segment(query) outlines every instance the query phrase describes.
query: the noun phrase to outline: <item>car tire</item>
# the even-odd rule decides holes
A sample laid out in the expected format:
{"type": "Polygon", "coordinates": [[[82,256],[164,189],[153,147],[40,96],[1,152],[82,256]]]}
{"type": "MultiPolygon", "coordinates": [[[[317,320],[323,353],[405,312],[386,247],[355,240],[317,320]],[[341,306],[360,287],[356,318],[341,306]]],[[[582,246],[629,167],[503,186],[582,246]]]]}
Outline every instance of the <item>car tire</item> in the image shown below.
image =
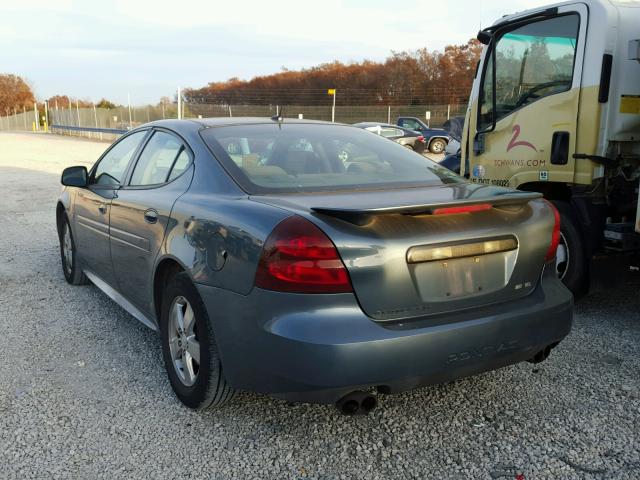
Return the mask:
{"type": "Polygon", "coordinates": [[[88,279],[81,269],[77,260],[77,251],[75,242],[67,215],[63,214],[59,236],[60,250],[63,273],[66,281],[72,285],[84,285],[89,283],[88,279]]]}
{"type": "Polygon", "coordinates": [[[200,410],[210,407],[218,407],[229,401],[236,392],[227,382],[225,378],[213,328],[204,304],[196,288],[186,273],[179,273],[169,281],[163,292],[160,323],[162,350],[165,367],[173,390],[180,401],[189,408],[200,410]],[[178,312],[182,311],[182,322],[178,312]]]}
{"type": "Polygon", "coordinates": [[[584,296],[587,292],[589,283],[588,272],[588,262],[586,253],[584,249],[584,243],[577,217],[572,207],[567,202],[552,202],[560,214],[561,230],[561,236],[556,259],[556,270],[559,277],[565,285],[573,294],[576,299],[584,296]]]}
{"type": "Polygon", "coordinates": [[[429,147],[430,152],[434,154],[439,154],[443,153],[446,147],[447,143],[444,139],[436,138],[430,142],[429,147]]]}

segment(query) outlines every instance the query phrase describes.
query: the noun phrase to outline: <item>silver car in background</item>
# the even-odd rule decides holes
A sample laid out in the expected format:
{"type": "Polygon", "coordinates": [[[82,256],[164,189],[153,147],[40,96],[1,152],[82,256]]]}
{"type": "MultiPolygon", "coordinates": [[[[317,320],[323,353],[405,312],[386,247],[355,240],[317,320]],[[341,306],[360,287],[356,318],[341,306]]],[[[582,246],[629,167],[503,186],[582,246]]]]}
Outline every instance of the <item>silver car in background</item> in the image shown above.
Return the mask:
{"type": "Polygon", "coordinates": [[[442,382],[526,360],[541,361],[571,330],[573,297],[555,276],[554,259],[559,237],[559,217],[554,208],[537,194],[466,182],[448,170],[395,143],[352,126],[295,120],[223,118],[219,119],[151,122],[124,135],[91,168],[69,167],[62,174],[63,189],[56,209],[63,272],[69,284],[92,282],[144,324],[159,331],[167,374],[178,399],[191,408],[218,406],[229,400],[236,390],[250,390],[293,401],[336,403],[343,413],[365,413],[376,406],[376,393],[393,393],[428,384],[442,382]]]}

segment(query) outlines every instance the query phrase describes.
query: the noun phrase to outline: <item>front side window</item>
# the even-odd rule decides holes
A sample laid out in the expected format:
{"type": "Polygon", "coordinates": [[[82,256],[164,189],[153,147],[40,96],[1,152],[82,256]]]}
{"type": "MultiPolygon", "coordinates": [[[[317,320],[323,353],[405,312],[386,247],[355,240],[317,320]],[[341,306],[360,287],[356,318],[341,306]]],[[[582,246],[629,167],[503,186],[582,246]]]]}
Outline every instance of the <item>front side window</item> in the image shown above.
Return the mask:
{"type": "Polygon", "coordinates": [[[484,129],[494,121],[504,117],[513,111],[540,98],[570,90],[572,83],[579,26],[579,15],[570,14],[527,24],[499,35],[493,51],[487,58],[480,95],[479,116],[479,126],[484,129]],[[493,82],[493,64],[495,60],[495,82],[493,82]],[[493,106],[493,92],[494,84],[496,101],[493,106]]]}
{"type": "Polygon", "coordinates": [[[156,131],[146,145],[135,167],[131,178],[130,185],[135,186],[154,185],[161,184],[166,182],[172,167],[174,163],[184,148],[182,142],[176,137],[170,134],[160,131],[156,131]]]}
{"type": "Polygon", "coordinates": [[[91,183],[96,185],[115,186],[122,184],[123,178],[128,165],[140,143],[147,133],[147,131],[141,131],[131,134],[123,138],[110,149],[99,162],[93,174],[91,183]]]}
{"type": "Polygon", "coordinates": [[[237,183],[249,193],[305,192],[336,191],[358,189],[398,188],[457,183],[463,180],[450,171],[394,142],[356,127],[331,125],[285,123],[281,124],[263,124],[219,127],[203,130],[201,135],[214,154],[237,183]]]}

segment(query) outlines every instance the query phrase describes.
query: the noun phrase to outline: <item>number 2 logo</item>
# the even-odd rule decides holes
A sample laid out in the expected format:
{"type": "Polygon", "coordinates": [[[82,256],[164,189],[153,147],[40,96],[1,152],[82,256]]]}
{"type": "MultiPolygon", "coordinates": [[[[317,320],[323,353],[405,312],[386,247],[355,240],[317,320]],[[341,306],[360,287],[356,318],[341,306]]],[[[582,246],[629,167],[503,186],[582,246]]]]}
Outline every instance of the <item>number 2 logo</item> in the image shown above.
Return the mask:
{"type": "Polygon", "coordinates": [[[525,147],[530,148],[537,152],[536,147],[531,143],[527,141],[517,140],[521,133],[521,129],[520,125],[514,125],[512,132],[512,137],[507,147],[507,152],[516,147],[521,146],[525,147]]]}

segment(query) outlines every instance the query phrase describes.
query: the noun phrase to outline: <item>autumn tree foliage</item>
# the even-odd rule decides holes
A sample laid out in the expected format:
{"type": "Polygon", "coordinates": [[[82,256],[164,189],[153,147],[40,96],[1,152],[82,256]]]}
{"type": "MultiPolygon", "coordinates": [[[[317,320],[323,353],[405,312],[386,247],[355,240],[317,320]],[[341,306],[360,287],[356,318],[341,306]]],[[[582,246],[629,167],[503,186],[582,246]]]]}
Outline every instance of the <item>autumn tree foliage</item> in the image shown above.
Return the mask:
{"type": "Polygon", "coordinates": [[[6,115],[11,114],[15,111],[22,112],[23,108],[32,108],[35,100],[32,90],[25,80],[19,76],[11,74],[0,74],[0,114],[6,115]]]}
{"type": "Polygon", "coordinates": [[[338,105],[414,105],[460,103],[466,102],[482,47],[476,40],[470,40],[466,44],[446,46],[443,52],[424,48],[413,51],[394,52],[383,62],[365,61],[347,64],[337,61],[298,71],[283,70],[275,74],[256,77],[248,81],[232,78],[223,82],[213,82],[202,88],[186,89],[184,93],[187,101],[191,103],[226,104],[253,104],[306,105],[327,104],[327,88],[335,88],[339,91],[336,100],[338,105]]]}
{"type": "Polygon", "coordinates": [[[76,103],[79,108],[88,108],[93,107],[93,103],[91,101],[73,98],[66,95],[54,95],[47,100],[49,108],[70,108],[68,107],[76,108],[76,103]]]}
{"type": "Polygon", "coordinates": [[[97,108],[108,109],[114,109],[118,107],[118,105],[104,98],[102,98],[96,105],[97,108]]]}

